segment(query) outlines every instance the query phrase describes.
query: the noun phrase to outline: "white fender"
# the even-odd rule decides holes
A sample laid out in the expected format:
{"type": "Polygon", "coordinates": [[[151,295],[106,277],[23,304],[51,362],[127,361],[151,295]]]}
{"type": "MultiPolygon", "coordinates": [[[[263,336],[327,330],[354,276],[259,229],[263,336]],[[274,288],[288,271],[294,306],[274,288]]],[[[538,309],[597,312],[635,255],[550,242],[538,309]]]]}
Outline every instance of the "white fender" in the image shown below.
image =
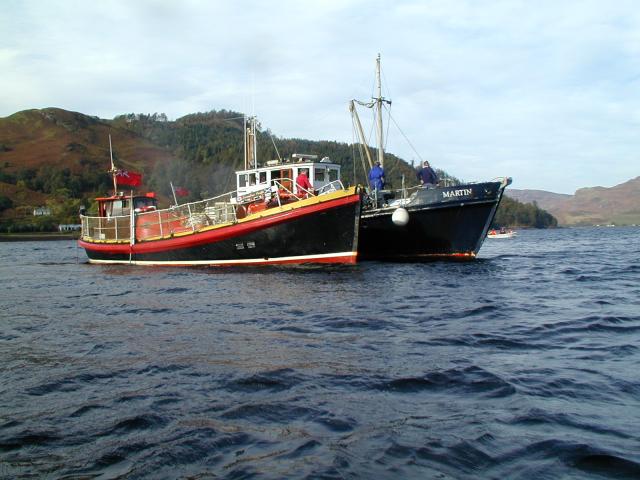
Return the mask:
{"type": "Polygon", "coordinates": [[[392,217],[392,221],[395,225],[400,226],[406,226],[409,220],[409,214],[407,210],[403,208],[398,208],[393,212],[392,217]]]}

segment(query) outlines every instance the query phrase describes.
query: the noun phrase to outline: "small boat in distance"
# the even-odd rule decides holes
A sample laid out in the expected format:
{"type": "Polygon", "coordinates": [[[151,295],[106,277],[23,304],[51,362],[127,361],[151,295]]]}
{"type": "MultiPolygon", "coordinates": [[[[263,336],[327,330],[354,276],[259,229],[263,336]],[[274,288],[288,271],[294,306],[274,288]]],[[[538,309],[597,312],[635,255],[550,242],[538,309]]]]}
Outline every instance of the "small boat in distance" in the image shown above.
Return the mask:
{"type": "MultiPolygon", "coordinates": [[[[466,260],[474,259],[482,245],[506,188],[511,182],[511,178],[503,177],[491,181],[467,183],[458,185],[447,185],[441,182],[436,185],[419,185],[405,188],[404,181],[401,189],[370,190],[364,200],[360,224],[360,260],[425,261],[441,259],[466,260]]],[[[361,145],[360,152],[362,164],[370,169],[374,164],[356,109],[356,104],[376,110],[377,136],[378,144],[376,161],[384,168],[382,112],[392,102],[382,97],[380,74],[380,54],[376,62],[377,97],[368,102],[352,100],[349,107],[352,114],[354,129],[358,134],[361,145]]]]}
{"type": "Polygon", "coordinates": [[[216,197],[159,210],[155,194],[127,194],[117,191],[116,169],[111,158],[115,193],[111,196],[98,198],[98,213],[92,216],[80,214],[82,228],[79,244],[86,252],[90,263],[183,266],[214,266],[300,264],[354,264],[357,259],[361,195],[358,187],[345,188],[340,180],[340,166],[325,159],[318,161],[315,155],[294,155],[290,162],[270,161],[258,168],[256,153],[256,123],[253,117],[248,127],[245,120],[245,169],[236,173],[236,190],[216,197]],[[311,188],[302,189],[293,181],[302,170],[307,171],[311,188]]]}
{"type": "Polygon", "coordinates": [[[499,230],[491,229],[487,234],[487,238],[512,238],[512,237],[516,236],[516,232],[512,230],[508,230],[504,228],[500,228],[499,230]]]}

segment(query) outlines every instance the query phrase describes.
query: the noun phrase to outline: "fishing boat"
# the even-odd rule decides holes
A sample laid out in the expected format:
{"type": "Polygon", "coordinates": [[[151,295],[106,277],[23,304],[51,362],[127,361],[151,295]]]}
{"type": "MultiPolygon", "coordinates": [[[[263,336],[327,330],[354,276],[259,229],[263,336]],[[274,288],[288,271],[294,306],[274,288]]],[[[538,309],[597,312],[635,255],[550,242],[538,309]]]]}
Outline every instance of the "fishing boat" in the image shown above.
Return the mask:
{"type": "Polygon", "coordinates": [[[154,194],[119,193],[117,177],[122,176],[122,171],[115,168],[111,154],[111,171],[114,178],[114,195],[97,199],[98,211],[94,216],[81,214],[82,229],[79,244],[86,252],[91,264],[113,264],[187,266],[215,266],[305,264],[353,264],[357,261],[361,193],[358,187],[345,188],[340,179],[340,166],[325,158],[319,161],[316,156],[294,154],[290,160],[269,161],[259,167],[256,156],[256,122],[254,117],[245,123],[245,164],[243,170],[236,172],[236,189],[226,194],[203,200],[160,209],[154,194]],[[309,188],[300,188],[294,180],[304,170],[308,171],[309,188]]]}
{"type": "Polygon", "coordinates": [[[513,231],[502,228],[498,230],[493,229],[488,232],[487,234],[487,238],[504,239],[508,238],[512,238],[517,235],[515,231],[513,231]]]}
{"type": "MultiPolygon", "coordinates": [[[[470,260],[475,258],[483,243],[501,200],[505,189],[511,182],[511,178],[503,177],[488,181],[453,185],[440,182],[434,185],[418,185],[405,188],[404,181],[401,189],[369,189],[363,203],[360,224],[359,252],[361,260],[422,261],[438,259],[470,260]]],[[[359,135],[362,165],[372,168],[374,164],[355,105],[375,109],[377,128],[377,161],[384,169],[384,154],[382,110],[389,107],[391,102],[383,97],[380,76],[380,54],[376,62],[377,97],[368,102],[352,100],[349,105],[355,130],[359,135]]]]}

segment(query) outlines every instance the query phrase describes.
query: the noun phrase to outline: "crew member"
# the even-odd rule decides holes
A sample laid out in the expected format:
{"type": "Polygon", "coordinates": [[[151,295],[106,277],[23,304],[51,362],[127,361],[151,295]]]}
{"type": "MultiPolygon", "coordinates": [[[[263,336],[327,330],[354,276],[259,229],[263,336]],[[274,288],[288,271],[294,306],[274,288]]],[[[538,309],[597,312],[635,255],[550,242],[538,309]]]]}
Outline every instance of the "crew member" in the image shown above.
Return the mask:
{"type": "Polygon", "coordinates": [[[369,185],[372,190],[383,190],[385,183],[384,175],[384,171],[381,166],[379,161],[376,161],[374,167],[370,170],[368,178],[369,178],[369,185]]]}
{"type": "Polygon", "coordinates": [[[301,196],[307,197],[309,194],[313,194],[313,187],[310,182],[308,178],[306,169],[301,169],[296,179],[296,195],[301,196]]]}
{"type": "Polygon", "coordinates": [[[417,177],[422,186],[433,186],[437,184],[438,180],[437,174],[435,172],[430,166],[429,161],[424,161],[422,169],[418,170],[417,177]]]}

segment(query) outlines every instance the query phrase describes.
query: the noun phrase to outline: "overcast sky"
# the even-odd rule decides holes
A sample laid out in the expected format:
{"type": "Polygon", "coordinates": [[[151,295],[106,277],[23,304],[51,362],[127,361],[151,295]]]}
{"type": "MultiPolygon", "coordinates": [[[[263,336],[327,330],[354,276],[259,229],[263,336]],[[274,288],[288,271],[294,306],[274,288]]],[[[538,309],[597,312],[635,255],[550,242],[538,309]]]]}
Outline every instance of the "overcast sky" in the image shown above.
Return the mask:
{"type": "MultiPolygon", "coordinates": [[[[263,125],[278,136],[353,142],[352,124],[347,106],[350,99],[370,100],[374,85],[375,57],[381,53],[384,96],[393,100],[391,114],[401,132],[390,122],[387,150],[409,161],[422,158],[464,180],[486,180],[501,176],[513,176],[513,187],[572,193],[580,187],[613,186],[640,175],[640,5],[634,0],[564,1],[427,1],[174,1],[119,1],[1,0],[0,19],[0,118],[30,108],[58,107],[108,119],[123,113],[166,113],[171,120],[193,112],[225,109],[256,114],[263,125]]],[[[370,124],[371,114],[361,110],[362,122],[370,124]]]]}

